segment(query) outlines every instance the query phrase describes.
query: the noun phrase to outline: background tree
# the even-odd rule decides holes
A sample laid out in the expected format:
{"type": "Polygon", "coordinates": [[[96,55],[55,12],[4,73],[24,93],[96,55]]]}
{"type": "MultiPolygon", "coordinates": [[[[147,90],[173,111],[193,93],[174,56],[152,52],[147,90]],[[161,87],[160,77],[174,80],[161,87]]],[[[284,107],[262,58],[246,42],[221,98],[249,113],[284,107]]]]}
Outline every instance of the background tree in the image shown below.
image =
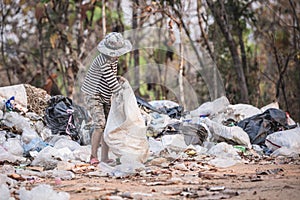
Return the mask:
{"type": "Polygon", "coordinates": [[[263,106],[273,101],[278,101],[281,109],[289,112],[293,118],[300,121],[300,52],[299,48],[300,38],[299,16],[300,2],[293,0],[237,0],[220,1],[204,0],[178,0],[174,1],[160,0],[145,1],[141,0],[79,0],[34,0],[26,1],[0,0],[1,8],[0,47],[1,51],[0,60],[0,86],[23,83],[27,83],[45,89],[51,94],[61,94],[72,97],[74,90],[74,84],[82,64],[107,32],[118,31],[154,26],[168,29],[169,33],[166,38],[158,38],[161,45],[159,49],[137,50],[121,58],[120,63],[120,74],[131,71],[135,72],[135,84],[140,85],[135,93],[149,100],[162,99],[178,100],[164,85],[167,81],[168,67],[172,68],[192,85],[198,95],[199,104],[210,99],[209,91],[201,74],[197,73],[180,55],[175,55],[171,47],[174,42],[174,32],[178,31],[186,34],[194,49],[198,46],[202,46],[218,67],[223,79],[227,96],[232,104],[246,102],[258,107],[263,106]],[[157,63],[158,74],[146,77],[146,85],[143,81],[145,74],[155,73],[149,70],[137,67],[148,63],[157,63]],[[160,64],[167,66],[165,71],[160,64]]]}

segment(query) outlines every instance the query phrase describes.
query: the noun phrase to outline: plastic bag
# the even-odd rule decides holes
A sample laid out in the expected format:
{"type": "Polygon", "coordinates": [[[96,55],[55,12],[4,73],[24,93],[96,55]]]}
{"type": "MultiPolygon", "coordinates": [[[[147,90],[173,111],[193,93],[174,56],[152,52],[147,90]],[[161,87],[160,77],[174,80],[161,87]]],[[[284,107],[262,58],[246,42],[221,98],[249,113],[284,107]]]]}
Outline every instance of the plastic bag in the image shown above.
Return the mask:
{"type": "Polygon", "coordinates": [[[191,116],[194,117],[206,116],[210,116],[217,113],[222,111],[226,109],[226,108],[229,104],[229,100],[224,96],[218,98],[211,102],[206,102],[200,105],[197,109],[190,111],[191,116]]]}
{"type": "Polygon", "coordinates": [[[285,147],[289,149],[294,149],[300,152],[300,127],[297,128],[288,130],[276,132],[266,137],[265,143],[270,150],[274,151],[279,148],[285,147]]]}
{"type": "Polygon", "coordinates": [[[38,137],[33,139],[27,144],[23,144],[24,152],[25,155],[28,156],[30,151],[35,151],[39,152],[44,148],[49,145],[43,141],[40,137],[38,137]]]}
{"type": "Polygon", "coordinates": [[[225,141],[231,144],[237,144],[244,145],[251,149],[252,148],[248,134],[239,127],[237,126],[228,127],[217,123],[207,118],[204,118],[200,120],[207,125],[213,137],[213,139],[219,142],[225,141]]]}
{"type": "Polygon", "coordinates": [[[42,184],[35,187],[31,190],[26,190],[26,188],[22,187],[19,191],[19,196],[20,200],[41,200],[39,199],[48,200],[68,200],[70,199],[70,195],[68,193],[64,192],[56,192],[56,191],[52,189],[52,186],[44,184],[42,184]]]}
{"type": "Polygon", "coordinates": [[[1,184],[0,187],[0,195],[1,193],[0,198],[0,200],[8,200],[11,196],[10,197],[10,192],[8,187],[7,184],[1,184]]]}
{"type": "Polygon", "coordinates": [[[208,131],[203,125],[203,124],[190,123],[186,122],[175,122],[177,123],[168,124],[164,129],[159,135],[181,134],[184,135],[184,140],[187,146],[188,145],[192,144],[194,145],[199,144],[197,145],[202,145],[203,142],[207,139],[208,135],[208,131]]]}
{"type": "Polygon", "coordinates": [[[53,134],[57,134],[68,135],[74,140],[78,142],[80,142],[80,130],[82,122],[88,118],[88,116],[85,110],[81,107],[77,105],[73,104],[72,100],[70,98],[59,95],[55,96],[53,96],[49,101],[49,105],[47,109],[46,110],[45,120],[47,124],[47,126],[51,129],[52,133],[53,134]]]}
{"type": "Polygon", "coordinates": [[[287,119],[286,114],[285,112],[279,109],[270,108],[263,113],[261,114],[255,115],[249,118],[247,118],[239,122],[238,123],[237,125],[243,129],[249,135],[251,143],[254,144],[264,144],[265,140],[267,136],[273,133],[281,130],[285,130],[290,128],[287,123],[287,119]]]}
{"type": "Polygon", "coordinates": [[[132,158],[133,161],[145,162],[148,156],[149,152],[149,147],[148,142],[146,137],[146,133],[147,127],[138,107],[136,99],[133,91],[127,80],[122,85],[122,89],[120,93],[112,95],[112,102],[106,125],[104,132],[104,139],[110,149],[116,156],[121,157],[123,156],[132,158]]]}

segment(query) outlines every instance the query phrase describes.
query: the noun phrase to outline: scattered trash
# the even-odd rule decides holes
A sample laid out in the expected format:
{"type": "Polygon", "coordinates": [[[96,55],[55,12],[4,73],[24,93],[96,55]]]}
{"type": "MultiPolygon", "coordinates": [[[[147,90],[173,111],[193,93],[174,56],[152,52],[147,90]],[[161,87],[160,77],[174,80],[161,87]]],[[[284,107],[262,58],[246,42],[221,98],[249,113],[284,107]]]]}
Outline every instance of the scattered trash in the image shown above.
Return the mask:
{"type": "MultiPolygon", "coordinates": [[[[50,185],[40,183],[48,182],[55,188],[62,188],[67,181],[76,181],[80,176],[102,177],[109,183],[115,177],[125,183],[135,179],[145,186],[168,186],[169,189],[162,191],[152,188],[151,193],[121,191],[117,188],[89,187],[85,185],[71,194],[87,190],[103,192],[99,195],[108,199],[134,198],[160,198],[156,195],[167,195],[175,198],[179,196],[186,198],[217,199],[228,198],[239,195],[238,191],[229,189],[227,184],[221,185],[209,185],[207,180],[235,178],[231,181],[248,181],[252,182],[261,181],[268,175],[283,175],[286,171],[286,167],[258,170],[251,174],[240,176],[233,173],[238,164],[299,163],[300,153],[300,129],[289,114],[279,109],[278,103],[272,103],[260,109],[248,104],[239,104],[231,105],[226,97],[222,97],[210,102],[203,103],[195,110],[187,111],[180,105],[175,102],[166,100],[158,100],[147,102],[141,98],[135,97],[128,82],[124,82],[124,90],[122,94],[114,97],[111,111],[105,132],[105,140],[110,147],[110,157],[115,161],[109,164],[101,162],[97,167],[89,164],[91,150],[90,141],[93,128],[88,112],[82,107],[78,106],[69,98],[62,96],[50,97],[41,89],[28,85],[21,85],[5,88],[5,90],[19,87],[20,91],[12,91],[3,98],[3,88],[0,88],[0,187],[0,199],[70,199],[70,194],[54,191],[50,185]],[[31,190],[20,188],[25,185],[28,189],[36,184],[40,184],[31,190]],[[120,98],[126,99],[125,103],[121,103],[120,98]],[[189,187],[195,184],[199,187],[189,187]]],[[[97,155],[101,154],[100,147],[97,155]]]]}
{"type": "Polygon", "coordinates": [[[187,147],[187,146],[184,140],[184,136],[181,134],[176,134],[174,135],[165,135],[161,137],[161,141],[163,145],[167,150],[177,152],[183,152],[187,147]]]}
{"type": "Polygon", "coordinates": [[[35,137],[37,138],[33,138],[28,144],[24,144],[23,147],[25,156],[28,156],[30,151],[35,151],[39,152],[44,148],[49,145],[43,141],[40,137],[35,137]]]}
{"type": "Polygon", "coordinates": [[[23,151],[24,151],[22,146],[21,143],[20,139],[16,138],[11,138],[7,139],[7,141],[3,143],[3,147],[10,153],[16,156],[18,156],[22,157],[23,155],[23,151]]]}
{"type": "Polygon", "coordinates": [[[291,149],[294,149],[299,151],[300,154],[300,127],[288,130],[276,132],[270,135],[268,135],[265,142],[268,148],[274,151],[279,148],[284,147],[291,149]]]}
{"type": "Polygon", "coordinates": [[[237,161],[231,158],[217,158],[219,157],[215,158],[210,161],[209,162],[210,165],[214,165],[215,167],[224,168],[230,167],[235,165],[237,162],[237,161]]]}
{"type": "Polygon", "coordinates": [[[278,102],[273,102],[269,104],[265,106],[264,106],[261,108],[259,109],[263,112],[264,112],[269,109],[272,108],[279,109],[279,105],[278,102]]]}
{"type": "Polygon", "coordinates": [[[161,141],[156,140],[152,137],[149,137],[148,139],[149,147],[149,151],[154,154],[158,154],[157,155],[163,150],[164,150],[164,147],[161,141]]]}
{"type": "Polygon", "coordinates": [[[28,111],[27,106],[28,105],[27,98],[26,90],[24,85],[22,84],[18,84],[20,85],[15,85],[3,87],[0,87],[0,99],[4,99],[6,103],[5,103],[8,108],[9,109],[15,107],[25,112],[27,112],[28,111]],[[15,105],[10,105],[10,100],[15,100],[14,101],[15,105]],[[13,96],[13,99],[12,98],[13,96]]]}
{"type": "Polygon", "coordinates": [[[188,171],[188,169],[184,163],[180,163],[176,164],[172,167],[175,169],[183,171],[188,171]]]}
{"type": "Polygon", "coordinates": [[[40,184],[32,189],[31,191],[27,190],[23,187],[19,190],[19,194],[20,200],[38,200],[42,199],[47,200],[68,200],[70,199],[70,195],[68,193],[64,192],[58,192],[54,191],[50,185],[42,184],[40,184]],[[48,195],[45,195],[46,194],[48,195]]]}
{"type": "Polygon", "coordinates": [[[229,100],[224,96],[221,97],[211,102],[206,102],[202,104],[201,105],[201,106],[196,109],[192,111],[190,111],[191,116],[196,117],[206,116],[210,116],[222,111],[226,109],[226,108],[229,104],[229,100]]]}
{"type": "Polygon", "coordinates": [[[213,186],[215,187],[210,187],[209,190],[212,191],[221,191],[225,189],[225,187],[223,186],[213,186]]]}
{"type": "Polygon", "coordinates": [[[187,146],[188,145],[193,144],[197,144],[201,145],[206,139],[208,136],[208,131],[202,124],[198,124],[183,122],[176,122],[178,123],[168,124],[160,134],[158,134],[158,136],[163,135],[167,135],[172,134],[170,135],[176,134],[180,134],[184,135],[184,140],[187,146]]]}
{"type": "Polygon", "coordinates": [[[234,121],[240,121],[246,118],[248,118],[258,114],[261,114],[261,110],[251,105],[247,104],[236,104],[234,105],[228,105],[227,109],[232,110],[232,118],[236,120],[234,121]]]}
{"type": "Polygon", "coordinates": [[[214,155],[218,157],[227,158],[231,158],[235,159],[240,160],[240,156],[238,155],[237,151],[233,146],[228,144],[225,142],[220,142],[215,145],[208,150],[208,153],[214,155]]]}
{"type": "Polygon", "coordinates": [[[49,101],[49,106],[46,110],[45,121],[46,119],[47,126],[51,129],[52,133],[53,134],[57,134],[68,135],[74,140],[80,143],[80,131],[81,125],[83,121],[88,119],[87,115],[84,110],[80,106],[76,105],[74,105],[72,100],[70,98],[59,95],[52,97],[49,101]]]}
{"type": "Polygon", "coordinates": [[[0,198],[0,200],[6,200],[10,199],[11,195],[10,197],[10,192],[8,186],[5,184],[0,184],[0,195],[1,193],[0,198]]]}
{"type": "Polygon", "coordinates": [[[264,171],[257,171],[256,174],[259,175],[264,175],[277,174],[284,171],[282,168],[277,168],[273,169],[269,169],[264,171]]]}
{"type": "Polygon", "coordinates": [[[273,133],[281,130],[285,130],[290,128],[287,123],[287,120],[286,113],[281,110],[272,108],[270,108],[263,113],[261,114],[255,115],[249,118],[247,118],[239,122],[238,121],[238,126],[242,128],[245,132],[247,132],[250,138],[251,143],[254,144],[264,144],[265,140],[267,136],[273,133]]]}
{"type": "Polygon", "coordinates": [[[238,126],[234,126],[230,127],[224,126],[207,118],[205,118],[201,121],[204,123],[208,126],[211,133],[212,133],[213,137],[214,140],[219,142],[221,141],[225,141],[231,144],[237,144],[244,145],[250,149],[251,149],[251,145],[250,140],[248,134],[239,127],[238,126]]]}

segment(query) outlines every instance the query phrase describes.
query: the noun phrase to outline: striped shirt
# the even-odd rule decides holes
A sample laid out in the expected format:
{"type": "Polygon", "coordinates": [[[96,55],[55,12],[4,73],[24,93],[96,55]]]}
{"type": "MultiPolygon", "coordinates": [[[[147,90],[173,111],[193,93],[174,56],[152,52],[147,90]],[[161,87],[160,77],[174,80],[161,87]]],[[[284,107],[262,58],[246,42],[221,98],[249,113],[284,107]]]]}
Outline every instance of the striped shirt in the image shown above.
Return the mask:
{"type": "Polygon", "coordinates": [[[110,103],[110,100],[112,93],[115,93],[122,89],[117,79],[117,70],[118,58],[114,61],[107,60],[107,59],[104,55],[100,53],[93,61],[90,67],[86,76],[83,84],[81,90],[85,93],[89,95],[95,95],[100,97],[100,101],[103,103],[110,103]]]}

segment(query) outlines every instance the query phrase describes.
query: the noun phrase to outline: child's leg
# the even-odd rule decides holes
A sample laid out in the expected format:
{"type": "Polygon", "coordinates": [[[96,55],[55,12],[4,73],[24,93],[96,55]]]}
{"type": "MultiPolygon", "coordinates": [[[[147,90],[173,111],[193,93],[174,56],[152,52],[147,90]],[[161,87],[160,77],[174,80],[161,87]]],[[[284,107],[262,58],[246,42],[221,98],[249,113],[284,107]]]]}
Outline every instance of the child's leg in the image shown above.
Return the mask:
{"type": "MultiPolygon", "coordinates": [[[[109,148],[105,141],[104,142],[104,137],[102,133],[101,142],[101,161],[104,162],[108,161],[109,160],[108,156],[109,148]]],[[[110,104],[103,104],[103,108],[106,121],[107,121],[109,112],[110,110],[110,104]]]]}
{"type": "Polygon", "coordinates": [[[91,115],[92,119],[93,120],[95,129],[93,133],[92,132],[91,143],[91,160],[93,159],[97,159],[96,162],[98,159],[98,154],[97,156],[98,149],[100,145],[101,140],[106,121],[104,112],[104,108],[102,103],[100,103],[100,98],[97,96],[88,96],[85,98],[85,102],[91,115]]]}

